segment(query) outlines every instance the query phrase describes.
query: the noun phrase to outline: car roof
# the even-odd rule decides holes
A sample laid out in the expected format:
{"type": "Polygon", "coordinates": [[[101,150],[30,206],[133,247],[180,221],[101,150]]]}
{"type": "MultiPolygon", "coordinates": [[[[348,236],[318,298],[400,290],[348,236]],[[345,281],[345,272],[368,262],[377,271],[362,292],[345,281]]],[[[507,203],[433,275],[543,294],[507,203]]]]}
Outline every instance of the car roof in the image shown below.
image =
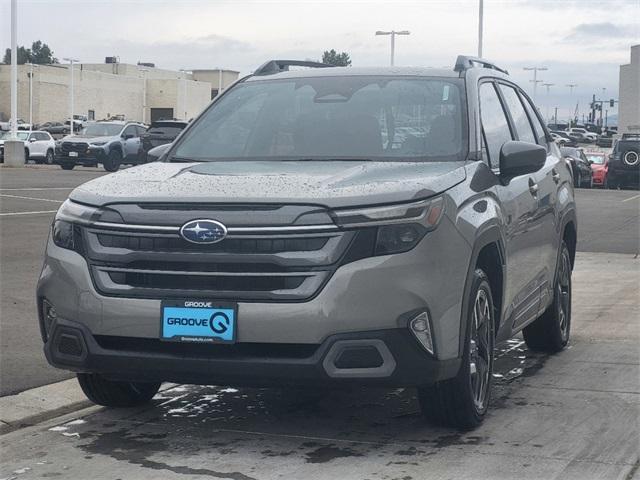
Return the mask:
{"type": "Polygon", "coordinates": [[[423,67],[392,67],[345,67],[315,68],[294,70],[268,75],[261,75],[251,76],[246,79],[247,82],[294,78],[334,77],[339,76],[405,76],[436,77],[459,78],[459,73],[451,69],[423,67]]]}

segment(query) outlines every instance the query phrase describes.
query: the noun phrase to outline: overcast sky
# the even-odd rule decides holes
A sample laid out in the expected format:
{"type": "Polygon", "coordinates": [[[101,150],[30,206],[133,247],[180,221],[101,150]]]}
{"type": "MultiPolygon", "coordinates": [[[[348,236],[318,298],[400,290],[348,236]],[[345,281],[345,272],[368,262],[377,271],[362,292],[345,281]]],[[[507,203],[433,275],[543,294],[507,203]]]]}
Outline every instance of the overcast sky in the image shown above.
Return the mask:
{"type": "MultiPolygon", "coordinates": [[[[365,1],[347,0],[280,0],[178,0],[19,0],[18,43],[28,45],[39,39],[49,44],[57,58],[72,56],[86,63],[103,62],[105,56],[119,56],[121,62],[148,61],[164,68],[228,68],[248,73],[269,58],[320,58],[323,51],[332,48],[350,53],[354,66],[388,65],[389,59],[389,37],[374,37],[375,30],[411,30],[411,36],[396,38],[396,65],[452,66],[458,53],[476,54],[477,47],[478,0],[365,1]]],[[[531,92],[531,72],[524,72],[522,67],[536,65],[549,67],[539,78],[554,85],[547,96],[545,88],[539,86],[537,101],[544,114],[547,107],[560,106],[560,114],[566,116],[578,99],[583,114],[593,92],[601,96],[603,86],[606,90],[605,98],[617,97],[619,65],[629,62],[630,45],[640,43],[640,0],[485,0],[485,32],[484,55],[510,71],[513,77],[531,92]],[[569,98],[568,83],[578,83],[573,99],[569,98]]],[[[4,50],[10,43],[10,0],[0,0],[0,47],[4,50]]]]}

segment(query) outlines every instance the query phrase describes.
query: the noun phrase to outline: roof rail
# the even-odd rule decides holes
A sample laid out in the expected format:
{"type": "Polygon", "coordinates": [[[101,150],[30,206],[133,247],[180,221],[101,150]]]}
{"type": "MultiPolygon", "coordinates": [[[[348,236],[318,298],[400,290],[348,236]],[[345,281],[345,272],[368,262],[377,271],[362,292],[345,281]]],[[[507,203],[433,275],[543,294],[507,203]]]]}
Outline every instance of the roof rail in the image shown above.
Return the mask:
{"type": "Polygon", "coordinates": [[[493,63],[487,60],[480,58],[471,56],[459,55],[456,60],[454,71],[459,72],[463,72],[470,68],[474,68],[477,63],[482,67],[485,68],[493,69],[508,75],[508,71],[499,67],[493,63]]]}
{"type": "Polygon", "coordinates": [[[289,71],[289,66],[299,66],[315,68],[319,68],[334,67],[334,65],[319,62],[294,60],[271,60],[266,62],[254,71],[253,75],[257,76],[270,75],[282,72],[289,71]]]}

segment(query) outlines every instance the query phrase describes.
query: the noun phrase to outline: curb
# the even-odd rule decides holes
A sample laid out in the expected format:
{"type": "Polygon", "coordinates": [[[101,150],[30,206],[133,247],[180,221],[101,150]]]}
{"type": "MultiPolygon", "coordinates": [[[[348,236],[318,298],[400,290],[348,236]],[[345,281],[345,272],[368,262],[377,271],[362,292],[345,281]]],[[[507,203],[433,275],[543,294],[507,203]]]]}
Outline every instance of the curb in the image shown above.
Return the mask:
{"type": "MultiPolygon", "coordinates": [[[[0,436],[20,429],[36,425],[45,421],[91,407],[101,408],[87,399],[75,378],[70,379],[47,385],[30,389],[17,394],[0,397],[0,436]]],[[[161,385],[160,391],[164,391],[180,385],[168,382],[161,385]]]]}
{"type": "Polygon", "coordinates": [[[84,395],[75,378],[70,379],[48,385],[27,390],[14,395],[0,397],[0,435],[4,434],[45,421],[70,412],[93,405],[84,395]]]}

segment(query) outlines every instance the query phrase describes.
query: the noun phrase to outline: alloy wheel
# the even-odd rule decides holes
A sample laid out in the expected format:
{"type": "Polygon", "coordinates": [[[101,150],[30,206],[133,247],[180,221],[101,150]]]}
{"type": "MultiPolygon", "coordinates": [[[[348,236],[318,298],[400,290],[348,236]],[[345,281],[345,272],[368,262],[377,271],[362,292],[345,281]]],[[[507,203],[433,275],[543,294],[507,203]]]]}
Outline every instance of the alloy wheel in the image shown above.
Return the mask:
{"type": "Polygon", "coordinates": [[[487,294],[485,290],[479,289],[476,295],[474,305],[470,336],[469,363],[471,390],[475,406],[478,412],[483,411],[486,407],[489,385],[490,368],[492,359],[491,332],[492,319],[491,308],[487,294]]]}
{"type": "Polygon", "coordinates": [[[558,273],[556,284],[556,290],[559,325],[561,334],[563,341],[566,341],[568,336],[570,314],[571,302],[571,286],[570,281],[571,269],[569,256],[566,250],[562,252],[558,273]]]}

